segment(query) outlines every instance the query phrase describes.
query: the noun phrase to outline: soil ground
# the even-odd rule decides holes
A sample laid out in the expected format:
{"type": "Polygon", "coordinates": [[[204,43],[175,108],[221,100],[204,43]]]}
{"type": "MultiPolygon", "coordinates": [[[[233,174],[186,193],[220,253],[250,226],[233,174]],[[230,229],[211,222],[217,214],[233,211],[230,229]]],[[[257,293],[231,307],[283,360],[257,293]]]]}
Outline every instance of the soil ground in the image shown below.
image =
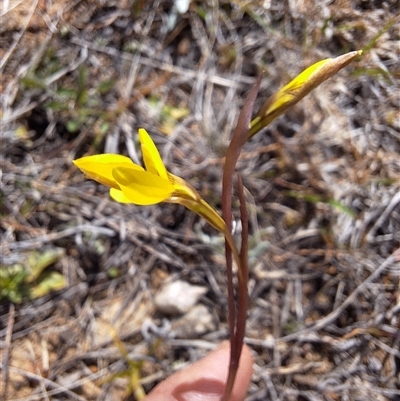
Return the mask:
{"type": "Polygon", "coordinates": [[[399,7],[396,1],[349,0],[333,1],[298,0],[278,1],[192,1],[187,11],[180,13],[172,1],[2,1],[1,15],[0,220],[1,251],[0,352],[1,379],[0,398],[8,400],[133,400],[132,387],[140,383],[147,392],[168,375],[203,356],[228,336],[225,268],[222,238],[204,222],[180,206],[165,203],[148,207],[126,206],[110,201],[107,189],[86,179],[71,162],[82,155],[108,152],[126,154],[141,163],[136,129],[144,126],[155,141],[169,170],[190,182],[210,204],[220,211],[221,174],[225,151],[245,96],[259,73],[264,76],[255,108],[307,66],[321,59],[360,49],[364,55],[326,82],[247,144],[237,165],[245,184],[250,218],[250,304],[245,342],[251,346],[255,360],[253,379],[246,400],[400,400],[400,116],[399,7]],[[157,310],[153,299],[165,283],[179,280],[207,288],[200,300],[207,323],[202,328],[187,322],[184,316],[171,316],[157,310]]]}

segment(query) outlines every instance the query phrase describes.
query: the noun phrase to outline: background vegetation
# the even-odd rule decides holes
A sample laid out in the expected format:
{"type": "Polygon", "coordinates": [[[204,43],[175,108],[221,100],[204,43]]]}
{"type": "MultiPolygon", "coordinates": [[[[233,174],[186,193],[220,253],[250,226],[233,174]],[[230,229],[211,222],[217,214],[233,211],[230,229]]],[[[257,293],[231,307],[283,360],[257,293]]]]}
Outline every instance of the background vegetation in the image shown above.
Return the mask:
{"type": "Polygon", "coordinates": [[[364,56],[324,84],[247,145],[238,164],[247,189],[251,221],[250,306],[246,342],[254,349],[254,376],[247,400],[399,400],[400,223],[399,12],[397,1],[348,0],[336,1],[192,1],[188,10],[181,14],[172,1],[2,1],[1,20],[0,211],[0,304],[1,396],[10,400],[66,399],[71,400],[131,399],[140,382],[146,391],[176,370],[204,355],[227,336],[225,276],[222,239],[207,225],[181,207],[167,204],[150,207],[127,207],[111,202],[105,188],[84,179],[71,160],[89,153],[120,152],[140,162],[136,135],[138,127],[145,127],[157,143],[169,170],[190,182],[213,205],[219,210],[221,171],[225,149],[247,91],[261,71],[264,77],[257,105],[314,61],[363,48],[364,56]],[[198,328],[186,315],[171,315],[157,308],[154,300],[164,283],[180,280],[204,288],[195,319],[207,322],[198,328]]]}

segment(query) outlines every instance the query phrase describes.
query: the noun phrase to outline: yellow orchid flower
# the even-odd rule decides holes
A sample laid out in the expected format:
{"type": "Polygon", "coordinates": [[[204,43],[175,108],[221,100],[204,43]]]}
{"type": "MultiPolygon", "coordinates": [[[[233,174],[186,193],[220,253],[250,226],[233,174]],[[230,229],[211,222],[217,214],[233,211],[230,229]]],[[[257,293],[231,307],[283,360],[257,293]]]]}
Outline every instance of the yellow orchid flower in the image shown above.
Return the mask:
{"type": "Polygon", "coordinates": [[[322,60],[310,66],[302,72],[285,86],[279,90],[266,101],[250,124],[250,129],[248,135],[248,140],[259,131],[285,112],[323,82],[332,76],[362,54],[362,51],[353,51],[335,58],[330,58],[322,60]]]}
{"type": "Polygon", "coordinates": [[[207,203],[202,199],[196,190],[183,179],[168,172],[152,139],[144,129],[139,129],[139,136],[145,168],[136,164],[128,157],[116,154],[103,154],[83,157],[72,162],[87,176],[87,177],[109,187],[111,198],[120,203],[130,203],[138,205],[150,205],[162,202],[177,203],[183,205],[204,218],[214,227],[225,234],[226,226],[220,215],[207,203]]]}

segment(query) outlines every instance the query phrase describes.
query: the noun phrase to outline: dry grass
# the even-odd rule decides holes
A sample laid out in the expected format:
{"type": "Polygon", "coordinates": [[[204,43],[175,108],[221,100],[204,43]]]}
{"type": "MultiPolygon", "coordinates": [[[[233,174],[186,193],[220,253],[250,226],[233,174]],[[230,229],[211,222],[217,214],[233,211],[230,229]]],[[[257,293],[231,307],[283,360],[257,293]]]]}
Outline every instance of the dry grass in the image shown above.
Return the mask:
{"type": "Polygon", "coordinates": [[[253,347],[255,359],[254,376],[247,400],[399,400],[400,224],[399,11],[395,1],[223,1],[195,2],[167,29],[173,11],[170,2],[38,1],[2,1],[1,81],[1,266],[25,265],[30,255],[62,249],[46,270],[61,273],[65,281],[65,288],[14,306],[4,300],[0,304],[0,337],[2,384],[0,395],[9,400],[87,400],[126,399],[127,378],[122,374],[139,368],[146,391],[177,369],[205,354],[227,335],[224,263],[221,242],[214,231],[181,207],[166,204],[145,208],[121,206],[110,201],[105,189],[84,179],[70,161],[86,153],[121,152],[138,161],[136,131],[144,126],[154,137],[170,170],[190,181],[209,202],[219,209],[220,184],[223,155],[245,95],[259,70],[265,74],[257,105],[313,61],[364,48],[364,56],[314,92],[247,145],[238,166],[248,192],[252,236],[251,251],[250,306],[246,342],[253,347]],[[154,310],[153,296],[163,282],[179,278],[210,289],[201,301],[214,316],[214,329],[200,336],[187,332],[185,338],[174,338],[167,325],[175,320],[154,310]],[[128,357],[114,337],[114,331],[122,342],[128,357]]]}

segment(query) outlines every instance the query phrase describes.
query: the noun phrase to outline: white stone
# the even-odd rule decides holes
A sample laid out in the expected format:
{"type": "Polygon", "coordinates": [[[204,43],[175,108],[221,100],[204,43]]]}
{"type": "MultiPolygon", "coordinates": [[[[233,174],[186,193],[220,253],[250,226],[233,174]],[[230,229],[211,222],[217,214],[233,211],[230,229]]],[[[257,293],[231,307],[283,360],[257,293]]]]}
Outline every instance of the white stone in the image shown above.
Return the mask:
{"type": "Polygon", "coordinates": [[[176,338],[197,338],[201,335],[215,330],[215,324],[213,316],[207,308],[204,305],[201,304],[194,306],[191,310],[181,317],[173,321],[172,320],[171,329],[172,335],[176,338]]]}
{"type": "Polygon", "coordinates": [[[171,282],[161,287],[155,297],[155,304],[159,312],[171,315],[181,315],[187,312],[199,301],[200,297],[208,291],[206,287],[192,285],[184,281],[179,280],[177,281],[171,282]]]}

